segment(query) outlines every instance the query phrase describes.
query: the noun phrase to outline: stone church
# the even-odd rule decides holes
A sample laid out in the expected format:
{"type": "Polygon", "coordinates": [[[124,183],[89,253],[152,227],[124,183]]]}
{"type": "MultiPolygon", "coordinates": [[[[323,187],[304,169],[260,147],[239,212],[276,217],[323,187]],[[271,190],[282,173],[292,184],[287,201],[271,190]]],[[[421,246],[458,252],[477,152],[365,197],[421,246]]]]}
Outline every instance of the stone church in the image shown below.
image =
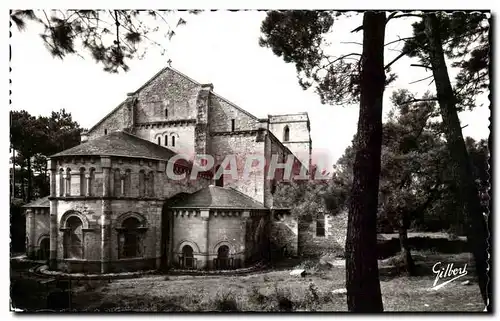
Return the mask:
{"type": "MultiPolygon", "coordinates": [[[[26,205],[27,255],[33,258],[48,259],[50,268],[70,272],[103,273],[174,268],[179,269],[232,269],[250,266],[269,257],[272,246],[286,248],[290,255],[307,254],[307,249],[327,244],[331,233],[332,219],[322,213],[300,233],[299,222],[289,215],[289,209],[278,209],[273,206],[273,194],[278,178],[269,179],[264,169],[253,171],[247,179],[226,179],[225,174],[215,180],[213,171],[200,171],[194,179],[171,180],[166,174],[169,161],[176,155],[212,155],[216,169],[228,154],[242,158],[251,154],[263,155],[266,160],[277,154],[281,160],[292,155],[300,168],[309,168],[311,156],[310,124],[307,113],[280,115],[270,115],[266,118],[258,118],[215,93],[212,84],[202,84],[167,66],[127,98],[87,132],[82,133],[82,144],[51,156],[48,162],[50,173],[50,195],[26,205]]],[[[173,172],[190,174],[197,165],[192,158],[172,164],[173,172]]]]}

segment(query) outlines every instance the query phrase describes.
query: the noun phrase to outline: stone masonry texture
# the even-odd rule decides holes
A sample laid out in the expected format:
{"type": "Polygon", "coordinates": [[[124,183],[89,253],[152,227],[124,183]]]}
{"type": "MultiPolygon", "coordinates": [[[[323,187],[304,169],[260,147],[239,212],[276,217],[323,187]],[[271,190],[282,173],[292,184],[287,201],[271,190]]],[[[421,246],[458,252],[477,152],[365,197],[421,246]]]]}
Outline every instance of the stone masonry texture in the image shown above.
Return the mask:
{"type": "Polygon", "coordinates": [[[279,216],[272,215],[273,188],[280,175],[273,180],[268,177],[267,167],[273,154],[279,155],[280,163],[290,154],[308,168],[311,155],[310,123],[307,114],[273,115],[265,119],[259,119],[213,92],[213,85],[199,83],[167,66],[132,94],[88,132],[89,142],[50,158],[49,166],[52,171],[50,205],[38,209],[26,206],[27,218],[27,238],[30,254],[40,249],[40,241],[49,237],[56,244],[54,255],[59,270],[92,273],[158,269],[166,264],[170,267],[179,267],[179,258],[185,245],[191,246],[199,268],[213,268],[220,246],[227,246],[235,267],[243,267],[269,256],[270,244],[287,249],[288,255],[313,255],[329,251],[333,243],[341,245],[345,240],[343,220],[327,216],[325,237],[315,237],[315,222],[302,222],[287,214],[279,216]],[[188,166],[175,167],[178,173],[186,172],[187,178],[177,181],[166,177],[166,167],[170,157],[176,154],[184,154],[191,158],[197,153],[208,153],[214,157],[216,165],[222,165],[227,155],[235,155],[237,174],[242,175],[246,159],[250,155],[264,156],[266,163],[265,170],[254,170],[248,178],[231,179],[228,174],[223,177],[223,187],[235,189],[263,205],[258,209],[230,208],[170,208],[172,198],[194,193],[214,183],[213,177],[201,175],[195,180],[190,179],[188,166]],[[70,217],[77,217],[82,223],[83,256],[78,259],[67,259],[64,255],[68,230],[66,225],[70,217]],[[139,222],[138,256],[133,258],[121,258],[124,221],[132,217],[139,222]],[[106,134],[111,139],[123,139],[137,145],[128,152],[126,144],[118,151],[107,145],[106,134]],[[51,235],[49,213],[55,213],[53,235],[51,235]],[[284,142],[284,127],[289,128],[290,138],[284,142]],[[100,139],[92,147],[85,149],[86,144],[100,139]],[[114,134],[121,131],[128,134],[114,134]]]}

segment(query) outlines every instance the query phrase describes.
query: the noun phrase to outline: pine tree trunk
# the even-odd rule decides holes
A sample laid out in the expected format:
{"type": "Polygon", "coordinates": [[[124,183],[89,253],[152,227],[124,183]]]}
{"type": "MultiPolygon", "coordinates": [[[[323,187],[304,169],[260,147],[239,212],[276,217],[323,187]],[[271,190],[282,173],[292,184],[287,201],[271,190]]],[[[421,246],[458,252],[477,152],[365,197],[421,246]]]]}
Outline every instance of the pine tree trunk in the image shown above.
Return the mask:
{"type": "Polygon", "coordinates": [[[358,124],[356,147],[356,155],[353,170],[353,184],[349,209],[348,227],[346,243],[346,281],[348,310],[352,312],[383,312],[383,306],[380,287],[377,254],[376,248],[377,240],[376,228],[382,134],[382,103],[385,84],[384,61],[385,13],[365,12],[363,20],[363,53],[361,63],[360,86],[360,110],[358,124]]]}
{"type": "Polygon", "coordinates": [[[485,303],[487,303],[487,288],[488,278],[487,273],[488,261],[488,234],[486,222],[481,207],[478,190],[474,180],[472,167],[463,137],[460,122],[456,108],[456,103],[445,62],[438,18],[434,13],[424,15],[425,31],[428,41],[429,49],[428,51],[436,86],[437,96],[439,103],[446,138],[452,161],[451,167],[453,176],[459,188],[460,195],[456,195],[461,200],[466,213],[466,229],[469,246],[474,256],[481,294],[485,303]]]}
{"type": "Polygon", "coordinates": [[[415,276],[415,265],[411,253],[409,246],[408,235],[407,230],[408,232],[408,220],[404,213],[400,213],[399,222],[399,237],[401,249],[401,254],[405,269],[408,276],[415,276]]]}

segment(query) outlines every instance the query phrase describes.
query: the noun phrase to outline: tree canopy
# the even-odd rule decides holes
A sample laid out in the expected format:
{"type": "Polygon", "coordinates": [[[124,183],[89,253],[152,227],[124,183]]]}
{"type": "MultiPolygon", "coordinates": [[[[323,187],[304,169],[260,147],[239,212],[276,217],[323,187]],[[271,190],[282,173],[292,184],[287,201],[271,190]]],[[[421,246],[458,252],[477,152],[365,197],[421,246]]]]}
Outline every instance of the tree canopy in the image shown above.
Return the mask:
{"type": "MultiPolygon", "coordinates": [[[[129,70],[129,60],[142,58],[149,47],[153,46],[159,49],[162,55],[166,52],[166,44],[175,34],[176,28],[187,23],[183,17],[176,18],[175,25],[171,18],[173,10],[11,10],[10,17],[12,23],[16,25],[18,29],[22,31],[28,28],[29,21],[43,26],[43,31],[40,36],[46,47],[53,56],[62,59],[69,55],[77,55],[82,56],[83,52],[89,53],[95,61],[103,66],[104,71],[114,73],[129,70]]],[[[199,10],[189,10],[189,13],[197,14],[199,10]]]]}
{"type": "Polygon", "coordinates": [[[80,136],[82,129],[79,125],[65,109],[61,109],[60,111],[52,112],[50,116],[39,116],[37,117],[30,115],[26,110],[10,112],[10,142],[11,148],[17,153],[13,159],[14,165],[20,166],[20,172],[15,176],[17,180],[21,180],[21,185],[24,186],[26,178],[28,191],[24,194],[24,188],[21,186],[21,194],[25,197],[27,201],[31,200],[33,189],[38,196],[44,196],[49,192],[47,176],[47,158],[52,155],[63,150],[73,147],[80,143],[80,136]],[[32,182],[33,170],[38,174],[32,182]]]}

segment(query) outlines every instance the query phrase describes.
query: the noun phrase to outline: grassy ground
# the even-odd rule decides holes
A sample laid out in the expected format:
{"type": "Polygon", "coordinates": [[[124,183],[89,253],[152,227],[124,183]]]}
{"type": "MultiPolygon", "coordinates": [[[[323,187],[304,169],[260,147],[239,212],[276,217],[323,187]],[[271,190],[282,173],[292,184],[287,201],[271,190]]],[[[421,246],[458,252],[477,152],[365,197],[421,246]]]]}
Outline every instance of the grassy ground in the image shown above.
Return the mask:
{"type": "MultiPolygon", "coordinates": [[[[454,238],[466,241],[466,237],[464,236],[456,236],[456,237],[446,232],[408,232],[408,238],[412,238],[419,237],[423,238],[444,239],[454,239],[454,238]]],[[[399,234],[397,233],[379,233],[378,236],[381,236],[386,239],[399,238],[399,234]]]]}
{"type": "MultiPolygon", "coordinates": [[[[347,311],[345,293],[333,294],[333,290],[343,289],[345,285],[345,270],[343,266],[322,265],[311,261],[301,263],[308,273],[305,277],[296,277],[288,275],[292,267],[297,265],[297,261],[290,260],[270,271],[242,276],[149,276],[135,279],[106,281],[94,281],[72,286],[71,308],[80,311],[242,311],[347,311]]],[[[407,277],[398,274],[400,262],[397,258],[381,261],[381,286],[385,311],[482,311],[483,307],[478,287],[470,268],[471,262],[469,254],[446,255],[420,252],[415,255],[420,275],[416,277],[407,277]],[[459,267],[468,262],[468,275],[436,291],[430,289],[434,281],[431,267],[437,261],[453,263],[459,267]],[[470,280],[470,285],[461,285],[464,280],[470,280]]],[[[29,302],[24,296],[19,302],[29,302]]],[[[42,304],[32,308],[40,309],[42,304]]]]}

